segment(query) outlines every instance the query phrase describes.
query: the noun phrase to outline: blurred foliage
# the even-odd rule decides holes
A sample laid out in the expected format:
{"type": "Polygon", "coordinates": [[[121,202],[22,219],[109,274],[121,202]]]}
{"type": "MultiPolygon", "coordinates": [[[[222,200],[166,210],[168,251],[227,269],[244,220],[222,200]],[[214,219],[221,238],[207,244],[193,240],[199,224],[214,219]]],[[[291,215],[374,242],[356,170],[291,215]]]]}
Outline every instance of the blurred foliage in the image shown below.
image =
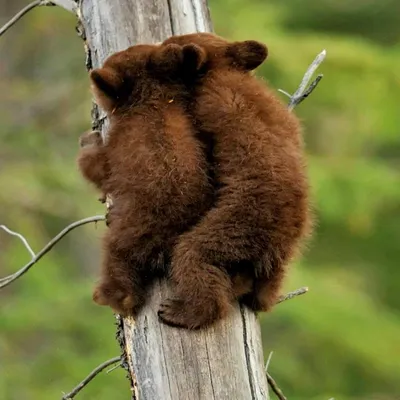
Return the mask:
{"type": "MultiPolygon", "coordinates": [[[[278,306],[271,314],[261,316],[265,356],[274,351],[270,371],[290,400],[335,399],[392,400],[400,398],[400,269],[397,264],[400,258],[400,71],[400,8],[397,0],[375,0],[346,2],[342,0],[287,0],[267,2],[263,0],[209,0],[217,33],[235,39],[259,39],[269,44],[269,60],[258,70],[273,87],[293,92],[316,54],[325,48],[329,56],[320,68],[325,77],[311,97],[295,110],[303,121],[316,212],[318,221],[315,237],[301,261],[293,267],[286,285],[287,291],[307,284],[310,288],[309,294],[278,306]]],[[[91,100],[81,41],[74,32],[75,18],[62,10],[52,7],[33,10],[0,39],[0,118],[2,122],[0,154],[0,222],[25,235],[36,251],[65,226],[76,219],[103,212],[95,193],[80,178],[74,163],[79,134],[90,127],[91,100]]],[[[0,400],[60,398],[62,391],[68,391],[99,363],[118,354],[113,317],[109,309],[94,306],[90,293],[97,277],[99,242],[103,227],[99,224],[82,227],[70,234],[25,277],[0,293],[0,400]]],[[[117,370],[96,380],[79,396],[83,399],[128,399],[129,393],[123,370],[117,370]]],[[[0,232],[0,277],[12,272],[28,261],[29,256],[18,239],[0,232]]],[[[4,22],[27,2],[0,0],[0,23],[4,22]]]]}
{"type": "Polygon", "coordinates": [[[284,26],[292,31],[300,31],[329,33],[335,35],[352,35],[371,40],[388,45],[398,43],[400,38],[400,6],[398,0],[354,0],[350,2],[346,0],[309,0],[305,2],[304,0],[290,0],[282,1],[274,0],[277,5],[282,3],[285,15],[283,20],[284,26]]]}

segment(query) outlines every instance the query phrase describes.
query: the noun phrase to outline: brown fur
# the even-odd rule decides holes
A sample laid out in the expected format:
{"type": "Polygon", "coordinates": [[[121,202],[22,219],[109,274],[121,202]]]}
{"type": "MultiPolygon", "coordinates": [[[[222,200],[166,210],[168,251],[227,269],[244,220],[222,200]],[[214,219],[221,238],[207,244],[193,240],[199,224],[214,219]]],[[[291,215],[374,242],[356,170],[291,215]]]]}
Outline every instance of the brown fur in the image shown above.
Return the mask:
{"type": "Polygon", "coordinates": [[[183,106],[188,103],[184,89],[178,78],[194,74],[204,61],[200,58],[193,58],[184,54],[179,46],[173,45],[160,47],[143,45],[132,47],[109,57],[101,68],[91,72],[92,87],[98,102],[107,112],[110,122],[107,142],[103,144],[99,133],[85,134],[81,139],[81,149],[78,159],[78,165],[84,177],[95,185],[101,192],[110,194],[114,204],[108,215],[109,229],[104,238],[104,257],[100,282],[94,291],[93,298],[98,304],[111,306],[116,312],[125,315],[137,312],[145,300],[145,289],[159,273],[163,273],[177,236],[196,223],[205,210],[209,208],[212,194],[203,148],[196,138],[192,123],[183,106]]]}
{"type": "Polygon", "coordinates": [[[308,187],[303,156],[301,136],[298,120],[287,108],[262,82],[251,76],[248,72],[262,63],[268,54],[265,46],[253,41],[230,43],[223,39],[209,34],[192,34],[169,38],[163,45],[174,43],[183,46],[183,51],[188,53],[199,52],[198,58],[207,55],[207,64],[201,69],[190,106],[198,128],[209,143],[213,143],[212,152],[215,179],[218,185],[216,204],[191,230],[181,235],[172,256],[171,278],[175,286],[175,298],[166,300],[160,308],[159,316],[167,324],[189,328],[196,328],[208,325],[227,314],[235,298],[239,298],[256,311],[267,311],[276,303],[288,263],[298,250],[300,242],[310,231],[308,187]]]}

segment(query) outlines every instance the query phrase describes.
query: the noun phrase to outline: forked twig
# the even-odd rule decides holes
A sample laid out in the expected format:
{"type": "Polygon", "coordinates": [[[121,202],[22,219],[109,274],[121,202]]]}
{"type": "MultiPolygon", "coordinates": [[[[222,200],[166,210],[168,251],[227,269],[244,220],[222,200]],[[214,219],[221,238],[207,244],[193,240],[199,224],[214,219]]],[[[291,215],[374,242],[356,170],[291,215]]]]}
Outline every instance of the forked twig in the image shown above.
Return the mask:
{"type": "Polygon", "coordinates": [[[118,362],[122,360],[120,356],[119,357],[115,357],[101,364],[97,367],[81,382],[70,392],[66,394],[62,397],[62,400],[71,400],[92,380],[103,370],[109,366],[118,362]]]}
{"type": "Polygon", "coordinates": [[[311,93],[317,86],[320,81],[324,76],[320,73],[315,80],[306,88],[313,75],[319,66],[324,60],[326,56],[326,50],[324,50],[318,54],[307,70],[296,92],[292,95],[281,89],[277,90],[290,98],[288,107],[290,111],[308,97],[311,93]]]}
{"type": "Polygon", "coordinates": [[[53,1],[45,0],[36,0],[29,4],[20,11],[5,24],[0,30],[0,36],[2,35],[27,13],[31,10],[39,6],[53,6],[57,5],[71,12],[75,13],[77,8],[77,4],[71,0],[51,0],[53,1]]]}
{"type": "Polygon", "coordinates": [[[34,253],[27,240],[20,234],[12,231],[5,226],[0,224],[0,227],[8,233],[15,236],[19,237],[25,246],[32,256],[32,260],[22,268],[16,272],[6,277],[0,279],[0,289],[5,287],[23,275],[35,264],[48,252],[52,249],[52,248],[58,241],[72,230],[82,225],[94,222],[105,220],[105,216],[95,216],[87,218],[75,222],[69,225],[65,228],[56,236],[41,250],[36,254],[34,253]]]}

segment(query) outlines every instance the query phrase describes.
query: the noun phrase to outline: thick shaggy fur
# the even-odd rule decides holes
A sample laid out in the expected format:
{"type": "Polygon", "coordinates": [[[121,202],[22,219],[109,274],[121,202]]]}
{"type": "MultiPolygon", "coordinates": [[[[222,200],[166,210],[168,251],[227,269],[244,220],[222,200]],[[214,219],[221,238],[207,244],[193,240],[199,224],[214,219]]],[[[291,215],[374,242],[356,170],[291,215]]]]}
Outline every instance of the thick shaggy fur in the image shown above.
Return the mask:
{"type": "Polygon", "coordinates": [[[92,295],[97,304],[110,306],[121,315],[136,313],[145,300],[146,288],[157,275],[164,273],[163,266],[168,264],[170,254],[178,236],[197,222],[202,214],[209,208],[212,195],[207,164],[204,150],[196,137],[193,125],[184,107],[188,103],[183,86],[178,77],[194,75],[200,66],[200,60],[185,56],[179,46],[152,46],[143,45],[132,47],[109,57],[102,68],[92,71],[90,76],[94,93],[98,102],[108,114],[110,125],[107,141],[104,145],[99,133],[86,134],[81,137],[81,149],[78,159],[78,165],[84,177],[95,185],[103,193],[109,193],[114,201],[108,216],[109,228],[104,238],[104,257],[100,282],[92,295]]]}
{"type": "Polygon", "coordinates": [[[166,300],[161,306],[159,316],[167,324],[189,328],[205,326],[226,315],[235,299],[240,299],[255,311],[267,311],[275,304],[278,298],[287,266],[299,247],[300,242],[310,231],[308,187],[303,156],[301,135],[297,119],[264,84],[248,73],[262,63],[267,55],[266,46],[254,41],[229,43],[225,40],[210,34],[193,34],[169,38],[163,45],[178,44],[193,58],[206,59],[194,88],[189,81],[188,90],[192,90],[192,100],[189,108],[195,119],[197,128],[206,142],[212,143],[211,153],[217,192],[216,203],[191,230],[181,235],[173,251],[171,277],[175,287],[175,298],[166,300]]]}

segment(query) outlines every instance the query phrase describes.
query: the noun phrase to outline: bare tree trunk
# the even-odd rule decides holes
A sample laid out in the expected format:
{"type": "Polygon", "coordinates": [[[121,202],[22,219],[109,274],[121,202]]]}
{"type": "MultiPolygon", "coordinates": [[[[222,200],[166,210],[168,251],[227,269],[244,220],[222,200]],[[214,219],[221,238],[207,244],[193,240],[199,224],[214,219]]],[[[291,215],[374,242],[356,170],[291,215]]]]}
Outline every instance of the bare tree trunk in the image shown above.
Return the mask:
{"type": "MultiPolygon", "coordinates": [[[[233,400],[268,399],[267,384],[263,366],[263,356],[259,324],[254,314],[243,307],[237,307],[230,317],[210,329],[197,332],[191,332],[165,326],[158,321],[157,312],[161,299],[167,295],[168,289],[163,282],[155,286],[150,301],[136,320],[128,318],[123,321],[123,331],[130,372],[134,386],[133,392],[138,400],[225,400],[233,400]]],[[[98,67],[111,54],[137,43],[152,43],[161,41],[174,34],[181,34],[199,31],[211,31],[212,27],[206,0],[81,0],[79,14],[88,51],[88,67],[98,67]]],[[[100,125],[105,135],[105,117],[101,116],[100,125]]]]}

